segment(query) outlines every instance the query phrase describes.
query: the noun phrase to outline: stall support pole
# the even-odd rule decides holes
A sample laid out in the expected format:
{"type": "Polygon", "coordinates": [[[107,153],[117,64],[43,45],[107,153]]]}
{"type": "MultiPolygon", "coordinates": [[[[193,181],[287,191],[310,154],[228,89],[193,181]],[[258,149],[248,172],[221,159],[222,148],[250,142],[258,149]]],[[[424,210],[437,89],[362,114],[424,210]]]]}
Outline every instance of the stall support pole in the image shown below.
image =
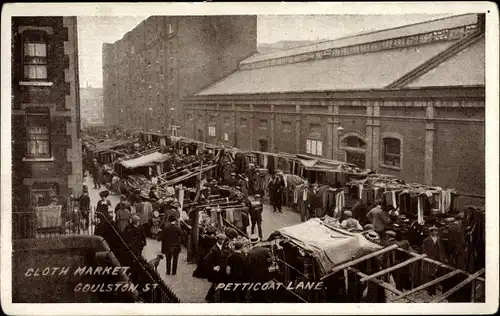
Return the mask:
{"type": "Polygon", "coordinates": [[[188,251],[187,262],[193,263],[196,259],[197,250],[198,246],[199,232],[199,214],[198,210],[194,208],[194,204],[198,203],[201,193],[201,173],[197,179],[197,190],[196,195],[193,202],[188,214],[194,212],[193,217],[192,215],[193,220],[191,232],[191,242],[188,251]]]}

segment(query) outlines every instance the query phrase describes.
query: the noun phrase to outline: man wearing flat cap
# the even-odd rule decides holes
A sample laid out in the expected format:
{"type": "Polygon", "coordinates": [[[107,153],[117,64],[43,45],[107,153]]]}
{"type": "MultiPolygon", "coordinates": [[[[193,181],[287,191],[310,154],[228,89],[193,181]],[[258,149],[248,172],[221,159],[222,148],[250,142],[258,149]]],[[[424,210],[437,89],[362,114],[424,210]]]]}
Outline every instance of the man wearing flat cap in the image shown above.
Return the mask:
{"type": "MultiPolygon", "coordinates": [[[[445,263],[447,263],[446,255],[443,244],[439,236],[439,229],[435,226],[429,227],[430,236],[424,239],[422,247],[422,252],[427,255],[428,258],[445,263]]],[[[434,264],[423,261],[423,275],[425,282],[429,282],[434,279],[439,277],[442,273],[440,267],[434,264]]],[[[436,286],[432,286],[426,289],[430,295],[434,295],[436,290],[436,286]]]]}

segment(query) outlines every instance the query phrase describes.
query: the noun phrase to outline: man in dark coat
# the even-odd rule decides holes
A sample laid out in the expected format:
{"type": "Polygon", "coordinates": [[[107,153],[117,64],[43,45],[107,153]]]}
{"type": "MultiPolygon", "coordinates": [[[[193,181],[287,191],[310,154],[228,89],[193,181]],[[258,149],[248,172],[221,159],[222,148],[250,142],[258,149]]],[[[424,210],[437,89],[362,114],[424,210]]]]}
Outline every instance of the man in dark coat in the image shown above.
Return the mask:
{"type": "Polygon", "coordinates": [[[282,194],[284,186],[284,181],[277,175],[276,175],[273,180],[270,184],[269,187],[270,197],[270,201],[273,207],[273,212],[282,212],[281,208],[282,200],[282,194]]]}
{"type": "Polygon", "coordinates": [[[448,231],[449,258],[450,263],[453,267],[464,270],[466,269],[465,262],[464,258],[465,258],[464,254],[466,249],[466,240],[465,235],[466,233],[462,223],[463,218],[463,214],[461,213],[455,217],[455,221],[449,226],[448,231]]]}
{"type": "Polygon", "coordinates": [[[142,256],[142,251],[146,243],[146,234],[143,228],[140,224],[140,217],[136,215],[132,215],[132,223],[125,228],[124,237],[125,240],[134,254],[138,257],[142,256]]]}
{"type": "MultiPolygon", "coordinates": [[[[246,259],[244,255],[242,254],[243,242],[237,240],[234,244],[234,252],[229,255],[226,261],[226,270],[225,268],[226,277],[225,278],[227,282],[232,283],[242,283],[247,282],[249,273],[248,268],[248,264],[246,259]]],[[[224,293],[223,297],[225,302],[244,303],[245,301],[246,292],[240,288],[230,292],[224,293]]]]}
{"type": "Polygon", "coordinates": [[[312,185],[309,185],[306,190],[305,212],[306,213],[305,216],[306,221],[310,219],[314,216],[314,190],[312,185]]]}
{"type": "Polygon", "coordinates": [[[227,250],[223,247],[226,237],[225,235],[221,234],[216,236],[217,241],[205,258],[205,263],[207,266],[209,273],[208,279],[212,284],[211,288],[210,288],[205,297],[205,300],[209,302],[216,302],[218,299],[218,294],[215,289],[218,283],[222,282],[224,280],[223,271],[225,271],[225,262],[228,255],[227,250]]]}
{"type": "Polygon", "coordinates": [[[162,243],[161,245],[162,253],[165,254],[166,260],[166,275],[176,275],[178,261],[178,257],[181,250],[182,239],[182,232],[181,228],[177,225],[176,220],[173,216],[168,219],[168,224],[163,229],[161,233],[161,239],[162,243]]]}
{"type": "MultiPolygon", "coordinates": [[[[424,239],[422,249],[423,254],[426,254],[429,259],[432,259],[440,262],[447,263],[446,253],[442,242],[439,236],[438,228],[434,226],[429,228],[430,236],[424,239]]],[[[426,283],[434,279],[439,277],[441,273],[441,269],[435,264],[424,261],[423,266],[423,276],[426,283]]],[[[436,286],[435,285],[426,289],[430,295],[434,295],[436,290],[436,286]]]]}
{"type": "Polygon", "coordinates": [[[87,228],[89,223],[88,224],[88,219],[90,208],[90,198],[88,194],[88,188],[84,185],[82,192],[82,194],[78,200],[79,204],[79,209],[85,222],[85,228],[87,228]]]}
{"type": "Polygon", "coordinates": [[[312,211],[312,217],[322,217],[323,215],[323,206],[322,197],[319,193],[319,189],[318,184],[315,183],[313,184],[312,197],[311,207],[312,211]]]}
{"type": "MultiPolygon", "coordinates": [[[[269,268],[272,262],[271,251],[267,248],[259,245],[260,239],[256,236],[251,236],[250,239],[253,247],[248,254],[249,276],[249,282],[257,282],[264,283],[269,281],[273,278],[270,272],[269,273],[269,268]]],[[[251,291],[252,298],[252,302],[257,303],[266,302],[266,291],[251,291]]]]}
{"type": "Polygon", "coordinates": [[[94,189],[99,189],[101,188],[102,168],[100,164],[98,163],[97,159],[94,158],[93,161],[92,170],[92,174],[94,185],[94,189]]]}

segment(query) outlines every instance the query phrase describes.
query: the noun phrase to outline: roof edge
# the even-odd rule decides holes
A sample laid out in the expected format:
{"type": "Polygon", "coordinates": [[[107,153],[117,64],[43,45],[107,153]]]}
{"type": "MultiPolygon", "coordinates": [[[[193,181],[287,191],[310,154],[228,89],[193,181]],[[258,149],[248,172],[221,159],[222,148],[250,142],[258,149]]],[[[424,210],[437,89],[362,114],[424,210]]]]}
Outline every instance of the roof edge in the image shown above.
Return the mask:
{"type": "Polygon", "coordinates": [[[455,56],[460,52],[469,47],[484,37],[484,33],[480,30],[467,36],[455,43],[453,45],[429,59],[409,72],[393,82],[386,87],[390,89],[397,88],[401,88],[405,86],[419,78],[431,70],[435,68],[447,60],[455,56]]]}

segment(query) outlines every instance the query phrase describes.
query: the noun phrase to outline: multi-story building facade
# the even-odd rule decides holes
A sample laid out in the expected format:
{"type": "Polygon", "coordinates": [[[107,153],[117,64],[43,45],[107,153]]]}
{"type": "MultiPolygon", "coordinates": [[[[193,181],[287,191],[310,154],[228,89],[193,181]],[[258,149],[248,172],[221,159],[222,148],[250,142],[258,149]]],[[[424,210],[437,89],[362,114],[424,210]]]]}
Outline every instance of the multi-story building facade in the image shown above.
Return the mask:
{"type": "Polygon", "coordinates": [[[485,186],[485,60],[484,15],[467,14],[391,29],[378,31],[264,55],[253,56],[242,62],[237,72],[183,101],[189,137],[212,143],[222,142],[242,149],[306,154],[345,161],[386,174],[392,174],[406,181],[457,189],[463,195],[478,198],[474,203],[483,201],[485,186]]]}
{"type": "Polygon", "coordinates": [[[84,88],[80,88],[80,94],[81,114],[83,127],[87,126],[104,125],[103,97],[103,91],[102,87],[94,88],[96,87],[87,86],[84,88]]]}
{"type": "Polygon", "coordinates": [[[178,134],[183,135],[183,116],[181,99],[205,88],[237,70],[239,62],[256,53],[256,26],[257,20],[256,16],[152,16],[145,20],[113,44],[103,44],[103,83],[104,119],[106,125],[117,125],[126,130],[135,130],[169,132],[171,126],[179,127],[178,134]]]}
{"type": "Polygon", "coordinates": [[[54,197],[62,204],[66,203],[68,197],[72,194],[79,195],[82,184],[82,170],[78,68],[77,26],[76,17],[16,17],[12,18],[12,195],[14,237],[28,233],[16,230],[18,222],[26,218],[18,214],[31,212],[35,207],[48,205],[54,197]]]}

